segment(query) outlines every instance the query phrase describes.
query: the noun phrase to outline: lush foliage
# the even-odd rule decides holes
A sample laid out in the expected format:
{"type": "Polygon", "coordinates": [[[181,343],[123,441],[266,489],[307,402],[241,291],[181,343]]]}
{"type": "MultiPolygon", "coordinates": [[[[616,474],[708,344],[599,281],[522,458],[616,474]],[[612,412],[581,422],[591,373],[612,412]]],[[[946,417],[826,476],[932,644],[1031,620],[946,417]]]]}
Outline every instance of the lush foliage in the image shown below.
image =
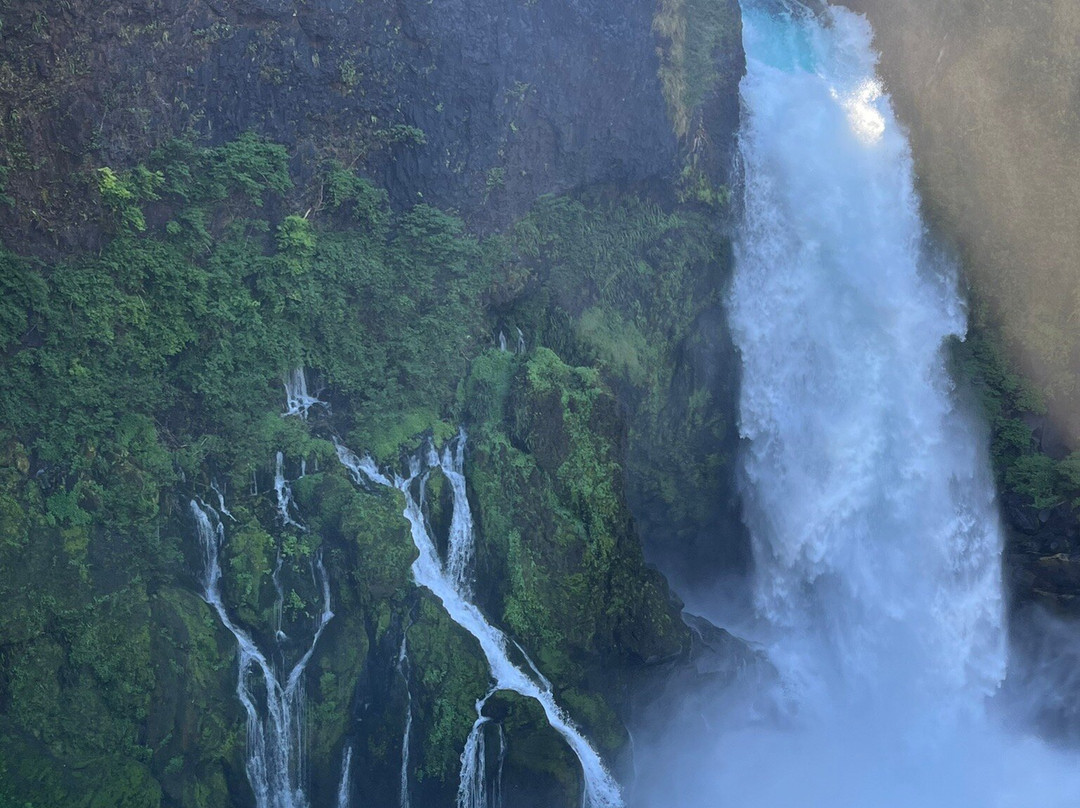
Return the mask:
{"type": "Polygon", "coordinates": [[[1064,454],[1063,447],[1042,442],[1042,432],[1048,423],[1046,406],[1038,390],[1013,367],[1001,345],[996,331],[987,324],[978,311],[967,339],[953,345],[953,356],[959,372],[977,392],[979,404],[991,428],[991,455],[999,485],[1003,490],[1019,494],[1036,508],[1043,509],[1069,502],[1080,508],[1080,453],[1064,454]]]}
{"type": "MultiPolygon", "coordinates": [[[[5,725],[0,767],[0,794],[43,805],[220,804],[222,792],[242,789],[243,719],[235,699],[235,646],[192,590],[199,562],[186,505],[194,495],[216,504],[215,482],[228,503],[222,588],[232,616],[261,643],[270,643],[279,619],[287,636],[307,637],[321,601],[311,568],[319,557],[331,574],[335,615],[309,668],[313,766],[336,766],[345,734],[353,738],[359,767],[395,787],[405,682],[394,666],[402,636],[408,636],[418,732],[417,788],[434,803],[451,798],[459,753],[488,680],[479,652],[430,598],[419,597],[407,572],[414,556],[399,494],[358,490],[337,465],[329,432],[391,464],[428,437],[441,444],[463,420],[474,434],[468,472],[483,534],[484,608],[526,646],[556,683],[563,702],[604,748],[615,750],[625,740],[614,709],[617,685],[586,685],[602,662],[612,670],[677,653],[686,639],[659,576],[645,568],[623,491],[627,468],[654,487],[670,472],[696,474],[704,486],[723,464],[722,454],[683,451],[706,430],[727,435],[723,422],[704,415],[683,428],[679,409],[667,406],[680,348],[722,288],[725,240],[695,213],[672,214],[642,200],[544,198],[511,232],[479,243],[454,216],[424,205],[395,214],[381,189],[337,165],[326,166],[320,208],[289,212],[283,198],[291,183],[285,149],[249,135],[213,149],[173,142],[131,171],[100,170],[99,189],[114,217],[114,237],[100,250],[53,265],[0,254],[0,347],[6,360],[0,396],[0,566],[20,572],[0,582],[0,708],[5,725]],[[309,421],[282,417],[284,375],[301,365],[327,402],[309,421]],[[272,486],[275,453],[281,452],[304,528],[281,523],[272,486]],[[484,348],[502,330],[516,348],[519,328],[526,354],[484,348]],[[352,719],[359,703],[380,705],[359,724],[352,719]],[[627,458],[624,415],[637,452],[627,458]]],[[[564,756],[520,705],[516,742],[548,744],[534,765],[571,794],[577,786],[557,771],[564,756]]],[[[444,533],[447,511],[431,504],[431,525],[444,533]]],[[[708,391],[696,391],[697,413],[708,410],[708,391]]]]}
{"type": "MultiPolygon", "coordinates": [[[[223,760],[236,767],[236,704],[212,694],[230,694],[231,646],[204,642],[184,661],[197,631],[214,636],[215,626],[204,608],[195,623],[173,586],[186,586],[191,531],[184,504],[192,493],[207,497],[212,472],[232,507],[224,586],[236,617],[258,634],[272,624],[274,591],[269,578],[279,556],[285,565],[285,619],[301,625],[315,613],[319,596],[310,583],[311,558],[325,534],[345,553],[331,560],[343,588],[369,606],[402,588],[412,551],[397,508],[381,509],[357,496],[343,478],[311,477],[297,493],[315,515],[324,500],[335,515],[318,517],[318,531],[304,532],[277,526],[269,477],[275,453],[333,468],[333,448],[296,419],[282,419],[282,377],[301,364],[354,406],[335,418],[336,428],[375,448],[388,424],[398,425],[395,440],[407,441],[447,416],[483,315],[478,245],[451,216],[423,205],[394,217],[381,191],[337,167],[328,168],[329,203],[317,219],[280,212],[282,194],[291,186],[285,149],[249,135],[214,149],[171,143],[133,171],[100,170],[100,192],[116,219],[115,236],[98,253],[79,255],[53,266],[0,254],[0,344],[6,369],[0,382],[0,446],[6,458],[0,473],[0,566],[20,573],[0,581],[0,601],[7,616],[0,629],[0,703],[4,711],[4,744],[24,745],[8,759],[39,767],[0,770],[0,795],[11,789],[49,804],[107,804],[153,804],[157,780],[199,804],[216,804],[223,760]],[[177,666],[190,668],[178,691],[196,704],[212,699],[220,727],[182,739],[172,731],[197,719],[161,716],[153,700],[165,681],[179,682],[177,666]],[[127,794],[114,793],[125,761],[134,761],[127,794]],[[183,751],[193,742],[216,762],[208,767],[183,751]],[[62,761],[83,774],[61,777],[47,768],[62,761]],[[47,790],[57,782],[71,782],[64,798],[47,790]],[[176,630],[153,629],[160,619],[176,630]],[[385,532],[371,532],[378,517],[385,532]]],[[[357,671],[356,661],[323,672],[326,699],[347,698],[357,671]],[[336,674],[345,684],[345,696],[331,685],[336,674]]]]}

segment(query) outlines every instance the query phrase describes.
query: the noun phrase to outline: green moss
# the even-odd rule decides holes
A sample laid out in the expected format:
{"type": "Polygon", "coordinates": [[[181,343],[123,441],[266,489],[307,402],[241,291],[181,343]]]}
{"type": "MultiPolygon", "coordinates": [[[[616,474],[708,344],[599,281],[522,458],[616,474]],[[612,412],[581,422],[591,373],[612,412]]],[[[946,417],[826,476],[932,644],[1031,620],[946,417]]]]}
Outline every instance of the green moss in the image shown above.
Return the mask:
{"type": "Polygon", "coordinates": [[[254,519],[239,527],[231,526],[225,547],[224,576],[228,602],[239,619],[249,625],[259,625],[263,623],[273,595],[271,577],[275,566],[276,542],[254,519]]]}
{"type": "MultiPolygon", "coordinates": [[[[474,449],[469,470],[475,517],[482,537],[479,564],[488,571],[484,579],[500,581],[492,608],[501,609],[501,620],[561,693],[584,680],[594,665],[603,664],[609,677],[630,657],[645,658],[673,654],[682,647],[684,629],[668,605],[664,586],[655,574],[647,573],[623,498],[622,423],[615,401],[596,369],[569,366],[550,350],[538,347],[527,359],[490,356],[466,383],[466,410],[491,418],[473,426],[474,449]],[[486,400],[491,391],[499,391],[502,400],[486,400]],[[486,399],[473,404],[472,394],[486,399]]],[[[578,690],[565,707],[608,750],[619,747],[625,738],[618,719],[607,699],[612,694],[578,690]]]]}
{"type": "Polygon", "coordinates": [[[721,79],[719,55],[740,49],[741,27],[737,7],[715,0],[660,0],[652,26],[664,44],[661,51],[660,79],[675,132],[681,139],[689,134],[693,113],[721,79]]]}
{"type": "Polygon", "coordinates": [[[509,691],[498,691],[485,706],[485,714],[497,720],[502,727],[506,746],[506,756],[503,766],[503,790],[512,793],[518,789],[527,790],[549,805],[580,805],[582,800],[580,777],[580,766],[574,754],[561,735],[550,727],[541,707],[537,702],[509,691]]]}
{"type": "Polygon", "coordinates": [[[435,599],[425,593],[421,598],[413,623],[408,630],[408,645],[416,719],[419,727],[420,750],[415,771],[417,780],[435,780],[450,784],[456,783],[461,751],[476,716],[476,702],[485,695],[489,687],[489,673],[480,649],[475,640],[453,623],[435,599]]]}
{"type": "Polygon", "coordinates": [[[411,564],[417,555],[403,514],[404,502],[399,492],[381,488],[370,492],[359,490],[336,468],[334,473],[314,475],[299,481],[294,490],[297,500],[309,515],[309,532],[316,534],[335,547],[337,554],[331,558],[331,572],[337,580],[350,579],[354,590],[364,608],[388,597],[400,597],[411,585],[411,564]]]}

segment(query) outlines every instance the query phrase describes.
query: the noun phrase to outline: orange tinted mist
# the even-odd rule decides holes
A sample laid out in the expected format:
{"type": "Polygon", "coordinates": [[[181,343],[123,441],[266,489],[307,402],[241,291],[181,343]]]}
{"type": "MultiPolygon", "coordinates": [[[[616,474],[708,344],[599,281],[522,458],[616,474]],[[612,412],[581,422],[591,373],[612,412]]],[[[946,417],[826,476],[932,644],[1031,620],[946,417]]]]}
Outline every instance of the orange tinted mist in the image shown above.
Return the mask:
{"type": "Polygon", "coordinates": [[[882,54],[881,70],[903,121],[909,126],[923,200],[932,219],[959,243],[974,290],[1000,328],[1013,357],[1048,395],[1051,414],[1074,448],[1080,448],[1080,4],[1073,0],[845,0],[848,6],[867,14],[876,30],[876,45],[882,54]]]}

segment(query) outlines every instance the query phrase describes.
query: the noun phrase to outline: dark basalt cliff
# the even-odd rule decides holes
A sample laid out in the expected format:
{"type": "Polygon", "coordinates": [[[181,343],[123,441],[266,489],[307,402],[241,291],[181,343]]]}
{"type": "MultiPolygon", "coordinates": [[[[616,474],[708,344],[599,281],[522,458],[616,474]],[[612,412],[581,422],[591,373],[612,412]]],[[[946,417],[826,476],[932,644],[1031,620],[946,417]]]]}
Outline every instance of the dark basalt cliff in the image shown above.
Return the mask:
{"type": "MultiPolygon", "coordinates": [[[[477,603],[540,664],[568,712],[613,767],[623,758],[628,697],[642,673],[686,659],[690,634],[655,562],[679,584],[697,585],[746,558],[730,484],[736,365],[719,306],[730,268],[731,168],[743,61],[736,0],[431,0],[132,0],[0,1],[0,347],[5,365],[0,398],[0,805],[250,806],[243,711],[236,697],[236,643],[199,596],[202,559],[187,503],[223,485],[232,514],[222,555],[222,592],[231,616],[265,649],[289,657],[304,639],[275,642],[275,618],[289,638],[306,638],[321,602],[310,567],[316,553],[326,562],[335,614],[307,668],[308,793],[314,806],[335,803],[344,748],[353,749],[353,795],[370,805],[397,801],[406,705],[412,705],[412,804],[452,805],[464,741],[490,680],[478,646],[408,574],[414,552],[397,494],[357,490],[334,459],[331,430],[390,466],[428,441],[444,444],[464,422],[471,433],[465,463],[478,534],[477,603]],[[281,378],[303,364],[333,405],[308,421],[281,417],[281,378]],[[281,452],[305,531],[280,520],[273,490],[274,453],[281,452]],[[523,341],[522,353],[497,350],[499,334],[523,341]],[[397,659],[407,644],[408,677],[397,659]]],[[[485,709],[506,738],[505,806],[581,804],[576,761],[533,704],[502,692],[485,709]]],[[[426,517],[442,543],[448,526],[446,480],[432,475],[426,517]]]]}
{"type": "MultiPolygon", "coordinates": [[[[124,4],[91,0],[51,0],[41,3],[5,2],[0,50],[0,160],[12,204],[0,206],[0,223],[10,246],[53,243],[65,246],[96,244],[99,229],[87,178],[93,167],[132,165],[156,146],[178,135],[220,144],[249,129],[292,148],[295,159],[311,166],[330,156],[381,181],[398,204],[428,203],[457,210],[481,229],[504,224],[525,212],[536,197],[599,183],[631,184],[676,175],[679,144],[667,113],[659,72],[663,38],[653,31],[654,3],[649,0],[555,2],[510,0],[446,0],[441,2],[236,0],[139,0],[124,4]]],[[[702,107],[724,155],[739,111],[733,89],[741,66],[726,50],[716,52],[730,75],[710,89],[702,107]]],[[[304,203],[319,206],[318,188],[306,188],[304,203]]]]}

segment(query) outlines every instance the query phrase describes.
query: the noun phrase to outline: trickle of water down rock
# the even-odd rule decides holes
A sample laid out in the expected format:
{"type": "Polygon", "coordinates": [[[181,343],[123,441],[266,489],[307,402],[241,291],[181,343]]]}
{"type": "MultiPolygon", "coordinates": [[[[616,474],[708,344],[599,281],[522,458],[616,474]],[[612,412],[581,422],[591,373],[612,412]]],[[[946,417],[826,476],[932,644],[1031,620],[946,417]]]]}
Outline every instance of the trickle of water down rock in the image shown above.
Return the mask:
{"type": "MultiPolygon", "coordinates": [[[[452,446],[447,446],[441,456],[432,449],[412,457],[407,477],[381,471],[369,456],[359,456],[337,441],[337,456],[359,486],[372,484],[399,489],[405,496],[405,514],[418,555],[411,569],[416,583],[430,590],[442,603],[450,618],[477,639],[488,663],[493,681],[491,692],[509,690],[539,702],[550,724],[565,740],[581,764],[584,788],[584,808],[618,808],[624,804],[619,788],[598,755],[555,700],[549,683],[537,673],[529,660],[530,674],[512,662],[508,650],[510,642],[503,632],[491,625],[470,599],[470,566],[475,540],[464,477],[464,448],[466,437],[463,431],[452,446]],[[422,494],[416,495],[414,483],[433,468],[439,468],[450,482],[453,495],[451,534],[446,564],[440,557],[424,520],[422,494]]],[[[496,808],[498,789],[492,789],[484,769],[482,727],[488,720],[481,713],[486,697],[477,703],[477,719],[462,755],[461,779],[457,800],[458,808],[496,808]]]]}

